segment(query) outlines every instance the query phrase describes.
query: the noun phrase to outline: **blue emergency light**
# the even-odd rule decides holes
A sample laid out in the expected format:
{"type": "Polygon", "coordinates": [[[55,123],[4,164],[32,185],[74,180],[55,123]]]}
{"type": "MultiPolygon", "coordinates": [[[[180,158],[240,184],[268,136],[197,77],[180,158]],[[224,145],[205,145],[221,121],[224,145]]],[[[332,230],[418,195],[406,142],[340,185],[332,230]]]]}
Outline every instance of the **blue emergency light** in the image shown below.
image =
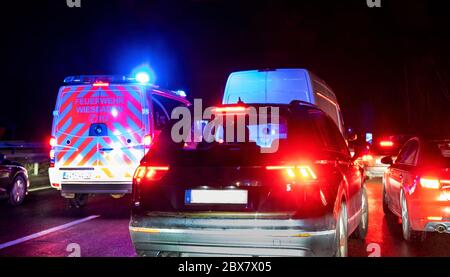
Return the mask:
{"type": "Polygon", "coordinates": [[[140,83],[145,84],[150,82],[150,78],[149,74],[148,74],[145,72],[139,72],[138,74],[137,72],[135,79],[140,83]]]}
{"type": "Polygon", "coordinates": [[[79,75],[77,76],[69,76],[64,79],[64,83],[71,84],[83,84],[104,83],[125,83],[134,81],[134,78],[128,77],[130,76],[120,75],[79,75]]]}
{"type": "Polygon", "coordinates": [[[174,91],[178,96],[185,97],[187,96],[186,92],[183,90],[176,90],[178,91],[174,91]]]}

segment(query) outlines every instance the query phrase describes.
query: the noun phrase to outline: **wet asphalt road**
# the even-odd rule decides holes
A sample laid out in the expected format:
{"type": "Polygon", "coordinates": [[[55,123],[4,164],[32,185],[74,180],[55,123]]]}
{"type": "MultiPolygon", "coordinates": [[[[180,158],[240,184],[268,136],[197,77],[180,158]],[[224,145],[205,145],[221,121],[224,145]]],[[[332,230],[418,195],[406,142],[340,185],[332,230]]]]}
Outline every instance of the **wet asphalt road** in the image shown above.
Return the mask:
{"type": "MultiPolygon", "coordinates": [[[[126,257],[135,256],[135,252],[130,240],[128,229],[129,217],[129,197],[114,199],[108,196],[97,196],[90,198],[87,206],[79,210],[73,210],[68,208],[65,200],[60,197],[58,192],[53,190],[46,190],[31,193],[26,201],[22,206],[14,208],[0,204],[0,256],[42,256],[61,257],[78,254],[84,257],[126,257]],[[57,227],[49,233],[33,239],[28,236],[57,227]],[[59,226],[70,223],[74,224],[64,229],[59,229],[59,226]],[[6,247],[6,243],[13,241],[17,244],[6,247]],[[81,218],[88,221],[79,222],[81,218]],[[24,237],[30,239],[25,241],[24,237]]],[[[365,241],[350,240],[349,247],[350,256],[450,256],[450,235],[430,234],[425,242],[421,244],[411,244],[402,240],[400,221],[393,219],[387,220],[383,214],[381,204],[381,179],[368,182],[368,189],[370,214],[368,235],[365,241]]]]}

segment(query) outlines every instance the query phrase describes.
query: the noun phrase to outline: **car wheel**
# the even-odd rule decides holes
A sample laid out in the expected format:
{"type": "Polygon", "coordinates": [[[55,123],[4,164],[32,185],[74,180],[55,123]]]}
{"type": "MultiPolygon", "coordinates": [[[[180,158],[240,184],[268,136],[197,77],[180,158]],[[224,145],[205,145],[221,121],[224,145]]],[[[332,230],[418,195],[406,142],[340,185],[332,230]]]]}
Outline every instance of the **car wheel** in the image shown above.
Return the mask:
{"type": "Polygon", "coordinates": [[[87,203],[88,198],[88,194],[75,194],[75,197],[71,199],[68,199],[69,207],[72,208],[80,208],[84,207],[87,203]]]}
{"type": "Polygon", "coordinates": [[[419,242],[424,240],[425,238],[425,232],[413,230],[411,227],[408,209],[405,195],[404,194],[403,190],[402,189],[400,199],[401,197],[401,208],[402,228],[403,238],[407,241],[415,242],[419,242]]]}
{"type": "Polygon", "coordinates": [[[366,237],[368,231],[369,219],[369,208],[368,201],[367,192],[365,187],[363,187],[362,192],[362,199],[361,218],[360,223],[355,231],[352,235],[353,238],[364,240],[366,237]]]}
{"type": "Polygon", "coordinates": [[[336,243],[336,252],[335,256],[338,257],[347,257],[348,253],[348,231],[347,226],[348,220],[346,207],[345,202],[342,202],[341,205],[339,213],[337,217],[336,228],[335,245],[336,243]]]}
{"type": "Polygon", "coordinates": [[[382,200],[382,206],[384,214],[389,217],[393,217],[394,215],[390,209],[389,207],[387,198],[385,185],[383,183],[382,200]]]}
{"type": "Polygon", "coordinates": [[[14,178],[11,190],[9,194],[8,203],[9,205],[13,206],[17,206],[21,204],[24,200],[26,195],[27,186],[27,182],[23,176],[18,176],[14,178]]]}

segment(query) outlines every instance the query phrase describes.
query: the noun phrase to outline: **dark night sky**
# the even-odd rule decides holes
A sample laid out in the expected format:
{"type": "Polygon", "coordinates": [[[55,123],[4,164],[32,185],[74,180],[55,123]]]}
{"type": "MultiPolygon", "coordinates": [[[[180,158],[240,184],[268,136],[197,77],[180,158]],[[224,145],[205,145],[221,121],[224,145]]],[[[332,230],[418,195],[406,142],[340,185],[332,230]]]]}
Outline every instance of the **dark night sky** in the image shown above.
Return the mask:
{"type": "Polygon", "coordinates": [[[43,140],[50,136],[51,116],[58,88],[65,75],[88,74],[130,73],[134,67],[148,62],[157,74],[157,83],[164,87],[186,89],[192,98],[201,96],[210,104],[218,103],[227,77],[230,71],[271,67],[305,67],[318,74],[334,88],[343,110],[346,123],[361,131],[374,130],[381,133],[398,132],[450,132],[450,21],[450,14],[443,1],[404,1],[382,0],[383,8],[369,10],[365,0],[331,1],[315,0],[301,0],[291,3],[279,1],[224,1],[204,0],[176,1],[114,0],[82,0],[82,9],[68,8],[64,0],[42,1],[8,1],[16,4],[2,4],[1,13],[1,94],[0,125],[9,128],[3,139],[9,139],[15,127],[15,139],[43,140]]]}

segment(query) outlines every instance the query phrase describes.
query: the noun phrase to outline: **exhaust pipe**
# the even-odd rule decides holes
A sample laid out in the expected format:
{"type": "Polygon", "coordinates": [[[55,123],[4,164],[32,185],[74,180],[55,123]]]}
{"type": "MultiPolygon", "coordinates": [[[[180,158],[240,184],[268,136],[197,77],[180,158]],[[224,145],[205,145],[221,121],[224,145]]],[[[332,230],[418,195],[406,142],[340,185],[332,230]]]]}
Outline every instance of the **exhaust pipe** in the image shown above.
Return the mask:
{"type": "Polygon", "coordinates": [[[445,225],[440,224],[436,226],[435,229],[438,233],[442,233],[446,232],[447,228],[445,225]]]}

